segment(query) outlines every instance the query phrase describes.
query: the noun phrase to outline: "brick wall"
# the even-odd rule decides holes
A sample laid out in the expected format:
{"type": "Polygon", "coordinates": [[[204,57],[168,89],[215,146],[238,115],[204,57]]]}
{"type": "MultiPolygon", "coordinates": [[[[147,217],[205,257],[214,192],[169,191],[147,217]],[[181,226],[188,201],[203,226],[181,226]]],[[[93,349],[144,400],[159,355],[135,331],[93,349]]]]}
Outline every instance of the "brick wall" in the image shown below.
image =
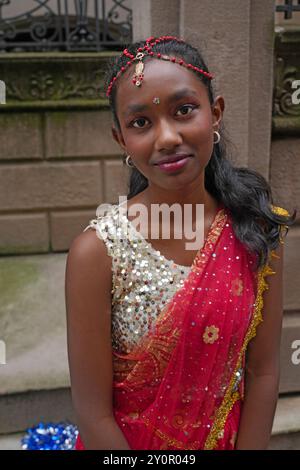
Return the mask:
{"type": "Polygon", "coordinates": [[[41,113],[7,113],[0,115],[0,156],[1,160],[0,173],[0,223],[1,227],[0,244],[0,253],[36,253],[67,250],[71,239],[87,222],[90,217],[94,216],[96,207],[103,202],[113,202],[117,200],[118,193],[125,194],[127,173],[121,160],[119,148],[113,141],[110,130],[110,115],[108,111],[65,111],[51,112],[41,113]]]}
{"type": "Polygon", "coordinates": [[[118,194],[127,194],[128,171],[122,162],[120,149],[111,136],[111,116],[103,96],[101,77],[101,69],[105,64],[105,56],[98,53],[99,61],[95,69],[95,61],[87,55],[73,55],[63,54],[59,59],[50,54],[51,66],[49,70],[49,54],[36,54],[28,64],[25,55],[20,54],[11,58],[10,54],[0,60],[0,72],[8,87],[7,105],[0,106],[0,254],[43,253],[48,252],[67,251],[71,241],[84,227],[90,218],[94,217],[97,206],[104,202],[118,202],[118,194]],[[82,68],[86,68],[86,88],[94,86],[94,93],[87,99],[84,95],[81,100],[76,95],[82,79],[82,68]],[[65,99],[57,91],[62,80],[66,81],[73,72],[73,92],[65,99]],[[19,83],[18,78],[24,66],[27,72],[19,83]],[[52,89],[46,84],[50,74],[52,89]],[[32,76],[38,77],[40,81],[33,82],[32,76]],[[9,60],[13,60],[12,66],[7,66],[9,60]],[[63,71],[61,67],[62,61],[65,61],[63,71]]]}

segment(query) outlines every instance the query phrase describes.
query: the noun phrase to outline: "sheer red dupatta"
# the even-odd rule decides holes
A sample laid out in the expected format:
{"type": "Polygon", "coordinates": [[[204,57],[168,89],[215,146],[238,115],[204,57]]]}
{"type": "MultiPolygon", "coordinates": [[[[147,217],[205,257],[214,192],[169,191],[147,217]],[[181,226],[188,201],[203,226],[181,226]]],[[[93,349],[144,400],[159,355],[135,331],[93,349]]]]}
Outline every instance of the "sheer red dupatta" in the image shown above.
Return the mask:
{"type": "MultiPolygon", "coordinates": [[[[203,247],[196,256],[192,268],[183,285],[176,293],[158,317],[152,328],[129,354],[114,353],[114,371],[113,394],[114,416],[131,449],[184,449],[233,449],[238,429],[243,395],[243,369],[246,346],[255,333],[256,326],[261,321],[262,293],[267,286],[263,276],[273,273],[268,267],[255,274],[251,269],[256,259],[234,235],[230,216],[226,209],[220,207],[209,231],[203,247]]],[[[84,448],[79,438],[76,449],[84,448]]]]}

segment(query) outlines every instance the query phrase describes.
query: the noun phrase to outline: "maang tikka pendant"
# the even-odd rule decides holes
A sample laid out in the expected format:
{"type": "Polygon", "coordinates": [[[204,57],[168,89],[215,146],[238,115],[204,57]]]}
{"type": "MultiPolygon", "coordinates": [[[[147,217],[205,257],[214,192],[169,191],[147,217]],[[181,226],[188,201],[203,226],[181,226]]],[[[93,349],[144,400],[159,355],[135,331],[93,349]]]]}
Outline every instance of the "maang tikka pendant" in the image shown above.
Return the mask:
{"type": "Polygon", "coordinates": [[[144,64],[142,61],[143,58],[145,54],[141,52],[140,52],[136,55],[135,59],[137,59],[140,61],[136,64],[135,68],[135,72],[132,80],[135,85],[139,87],[141,84],[144,77],[144,73],[143,72],[144,68],[144,64]]]}

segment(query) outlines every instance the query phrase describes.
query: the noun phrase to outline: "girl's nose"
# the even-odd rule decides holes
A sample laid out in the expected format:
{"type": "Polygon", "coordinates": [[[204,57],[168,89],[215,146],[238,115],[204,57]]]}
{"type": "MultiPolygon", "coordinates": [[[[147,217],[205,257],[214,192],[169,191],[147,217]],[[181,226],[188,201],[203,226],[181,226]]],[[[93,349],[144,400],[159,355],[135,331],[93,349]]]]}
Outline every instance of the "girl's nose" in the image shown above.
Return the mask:
{"type": "Polygon", "coordinates": [[[164,120],[157,129],[157,133],[155,141],[155,150],[158,151],[169,149],[171,149],[177,146],[182,144],[182,138],[175,123],[170,123],[164,120]]]}

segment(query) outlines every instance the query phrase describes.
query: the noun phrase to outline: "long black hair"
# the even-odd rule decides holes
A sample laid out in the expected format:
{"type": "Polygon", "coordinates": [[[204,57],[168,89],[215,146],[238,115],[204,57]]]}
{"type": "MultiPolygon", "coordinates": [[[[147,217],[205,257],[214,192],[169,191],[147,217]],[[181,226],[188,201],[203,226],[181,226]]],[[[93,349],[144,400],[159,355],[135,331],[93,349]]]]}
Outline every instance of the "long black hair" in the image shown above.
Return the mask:
{"type": "MultiPolygon", "coordinates": [[[[269,258],[270,251],[277,248],[283,234],[281,230],[285,228],[285,236],[296,217],[296,209],[293,214],[281,215],[272,210],[273,199],[270,185],[262,175],[251,169],[244,167],[235,167],[228,159],[226,145],[229,141],[226,135],[223,123],[222,122],[219,130],[221,137],[220,143],[215,144],[210,160],[205,169],[205,188],[218,202],[223,204],[230,212],[233,223],[233,229],[236,236],[251,252],[255,252],[258,256],[257,269],[263,266],[269,258]]],[[[175,56],[204,70],[209,71],[199,50],[185,42],[169,39],[155,44],[152,48],[153,52],[175,56]]],[[[128,200],[148,187],[148,179],[133,166],[130,173],[129,191],[127,196],[128,200]]],[[[124,55],[109,61],[105,79],[106,88],[117,73],[130,59],[124,55]]],[[[120,126],[117,114],[116,91],[118,84],[118,80],[116,80],[109,96],[109,101],[115,127],[120,131],[120,126]]],[[[203,75],[190,69],[206,87],[211,106],[214,102],[214,92],[211,80],[203,75]]],[[[129,52],[135,55],[138,48],[145,46],[145,40],[126,46],[129,52]]],[[[151,60],[151,57],[146,57],[144,61],[151,60]]]]}

